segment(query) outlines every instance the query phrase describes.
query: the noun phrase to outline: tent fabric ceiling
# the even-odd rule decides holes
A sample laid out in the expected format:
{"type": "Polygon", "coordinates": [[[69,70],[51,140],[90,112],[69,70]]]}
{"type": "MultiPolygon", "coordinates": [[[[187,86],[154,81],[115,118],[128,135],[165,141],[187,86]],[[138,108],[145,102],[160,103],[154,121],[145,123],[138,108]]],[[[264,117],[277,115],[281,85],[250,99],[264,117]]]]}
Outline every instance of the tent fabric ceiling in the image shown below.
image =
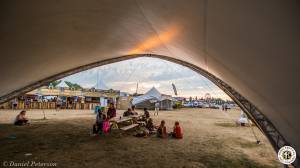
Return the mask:
{"type": "Polygon", "coordinates": [[[37,82],[50,76],[84,65],[99,61],[131,54],[141,54],[145,53],[163,55],[186,61],[204,69],[220,78],[234,88],[262,111],[295,149],[300,153],[300,116],[299,107],[300,81],[298,73],[300,69],[300,33],[299,10],[300,4],[299,0],[254,0],[250,1],[232,0],[223,1],[215,0],[87,0],[63,0],[59,1],[47,0],[42,1],[34,0],[21,1],[13,0],[2,0],[0,7],[1,11],[0,42],[1,46],[0,77],[0,97],[23,87],[37,82]]]}

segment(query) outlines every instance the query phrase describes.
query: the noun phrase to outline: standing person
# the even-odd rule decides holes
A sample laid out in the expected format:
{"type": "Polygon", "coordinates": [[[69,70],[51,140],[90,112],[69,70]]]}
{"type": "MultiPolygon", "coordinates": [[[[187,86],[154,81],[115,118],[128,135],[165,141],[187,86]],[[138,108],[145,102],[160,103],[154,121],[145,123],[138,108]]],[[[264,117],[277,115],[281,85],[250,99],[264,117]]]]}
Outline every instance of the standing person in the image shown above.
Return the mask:
{"type": "Polygon", "coordinates": [[[225,103],[224,106],[224,110],[227,111],[227,103],[225,103]]]}
{"type": "Polygon", "coordinates": [[[56,108],[57,112],[61,107],[62,105],[62,101],[60,97],[57,97],[56,102],[56,108]]]}
{"type": "Polygon", "coordinates": [[[155,103],[155,108],[154,115],[157,114],[158,115],[160,105],[158,101],[155,103]]]}
{"type": "Polygon", "coordinates": [[[157,130],[157,136],[161,138],[166,138],[168,135],[166,129],[165,122],[166,121],[162,120],[160,125],[159,126],[157,130]]]}
{"type": "Polygon", "coordinates": [[[29,109],[30,107],[30,100],[31,99],[27,98],[25,100],[25,109],[29,109]]]}
{"type": "Polygon", "coordinates": [[[84,109],[85,101],[84,97],[81,97],[81,109],[84,109]]]}
{"type": "Polygon", "coordinates": [[[107,117],[110,119],[114,117],[116,117],[116,110],[113,103],[110,103],[109,106],[107,113],[107,117]]]}
{"type": "Polygon", "coordinates": [[[18,106],[18,102],[17,98],[15,98],[12,103],[12,107],[13,111],[15,108],[16,110],[18,106]]]}
{"type": "Polygon", "coordinates": [[[22,110],[16,117],[14,124],[17,125],[23,125],[28,124],[28,120],[26,116],[26,111],[24,110],[22,110]]]}
{"type": "Polygon", "coordinates": [[[144,108],[144,113],[143,117],[146,119],[148,119],[150,116],[150,114],[148,110],[146,109],[148,108],[144,108]]]}
{"type": "Polygon", "coordinates": [[[182,139],[183,137],[182,130],[180,126],[178,121],[176,121],[174,127],[173,128],[173,132],[171,134],[172,137],[178,139],[182,139]]]}

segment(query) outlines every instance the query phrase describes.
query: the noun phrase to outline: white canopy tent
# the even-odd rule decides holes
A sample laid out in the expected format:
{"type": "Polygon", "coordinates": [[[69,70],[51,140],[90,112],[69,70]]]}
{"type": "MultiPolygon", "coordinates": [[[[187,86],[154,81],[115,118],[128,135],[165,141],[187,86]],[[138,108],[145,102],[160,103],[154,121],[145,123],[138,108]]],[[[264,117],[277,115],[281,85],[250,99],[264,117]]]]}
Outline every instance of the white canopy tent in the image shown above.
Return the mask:
{"type": "Polygon", "coordinates": [[[134,97],[132,101],[132,105],[135,105],[145,101],[162,101],[163,99],[161,93],[154,87],[153,86],[150,90],[143,95],[136,97],[134,97]]]}
{"type": "Polygon", "coordinates": [[[152,87],[150,90],[143,95],[136,97],[134,97],[132,101],[132,105],[136,105],[138,109],[139,108],[144,108],[153,109],[155,105],[154,104],[159,101],[160,109],[165,110],[172,110],[173,108],[173,100],[171,96],[161,94],[155,87],[152,87]]]}
{"type": "Polygon", "coordinates": [[[62,81],[56,86],[59,88],[68,88],[69,86],[64,82],[66,81],[62,81]]]}

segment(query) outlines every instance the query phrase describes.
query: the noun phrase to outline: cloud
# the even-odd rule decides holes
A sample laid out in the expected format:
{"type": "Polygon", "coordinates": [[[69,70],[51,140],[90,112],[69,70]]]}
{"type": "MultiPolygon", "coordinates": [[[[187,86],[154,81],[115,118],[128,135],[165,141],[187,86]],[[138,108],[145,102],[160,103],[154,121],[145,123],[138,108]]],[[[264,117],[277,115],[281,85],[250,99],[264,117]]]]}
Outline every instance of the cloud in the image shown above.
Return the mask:
{"type": "Polygon", "coordinates": [[[137,58],[134,59],[123,61],[98,67],[72,75],[63,79],[64,80],[74,82],[86,87],[94,87],[98,84],[106,87],[131,93],[135,93],[137,81],[139,84],[138,93],[144,93],[154,86],[159,89],[162,93],[169,94],[173,94],[172,82],[176,85],[179,95],[187,97],[194,96],[203,97],[206,93],[210,93],[213,96],[222,97],[226,97],[225,93],[216,86],[210,81],[204,77],[186,67],[184,67],[178,64],[155,58],[137,58]]]}

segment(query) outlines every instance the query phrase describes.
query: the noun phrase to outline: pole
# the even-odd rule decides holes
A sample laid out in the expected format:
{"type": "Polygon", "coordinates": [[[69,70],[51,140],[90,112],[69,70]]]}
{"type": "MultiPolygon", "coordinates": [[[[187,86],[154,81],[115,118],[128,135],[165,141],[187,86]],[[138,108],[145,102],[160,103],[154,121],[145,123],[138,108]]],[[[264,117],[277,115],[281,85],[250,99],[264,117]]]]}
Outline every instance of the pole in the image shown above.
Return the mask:
{"type": "Polygon", "coordinates": [[[136,90],[136,94],[137,96],[138,88],[138,83],[137,81],[136,90]]]}

